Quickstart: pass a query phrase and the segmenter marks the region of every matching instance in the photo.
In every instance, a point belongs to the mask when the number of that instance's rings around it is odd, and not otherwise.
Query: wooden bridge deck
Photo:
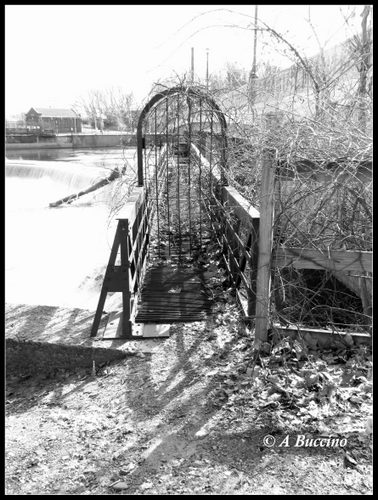
[[[170,266],[162,264],[151,268],[146,274],[137,312],[135,320],[136,323],[162,323],[187,322],[203,320],[211,311],[212,302],[206,295],[204,287],[205,283],[205,279],[204,275],[194,268],[175,266]]]
[[[188,174],[189,158],[187,144],[185,148],[174,150],[167,167],[168,183],[164,197],[163,205],[169,203],[170,209],[168,220],[166,209],[161,212],[157,209],[157,219],[159,219],[159,231],[157,235],[157,220],[154,221],[151,238],[156,243],[150,250],[149,261],[158,263],[152,265],[146,272],[136,311],[135,323],[153,323],[162,324],[178,322],[189,322],[203,320],[211,311],[212,302],[206,297],[204,289],[206,278],[200,267],[195,265],[194,253],[203,250],[209,240],[209,233],[210,227],[204,227],[203,216],[200,209],[200,195],[198,190],[193,188],[193,182]]]

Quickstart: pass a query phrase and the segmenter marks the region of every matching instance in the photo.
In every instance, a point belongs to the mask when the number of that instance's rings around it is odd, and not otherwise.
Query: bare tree
[[[135,127],[135,106],[133,94],[124,91],[120,88],[110,88],[103,90],[92,90],[88,92],[87,96],[81,97],[74,107],[77,109],[82,109],[91,121],[94,122],[100,117],[104,117],[104,126],[107,128],[112,128],[116,129],[123,128],[127,130],[133,131]]]
[[[356,36],[354,39],[355,49],[359,57],[357,57],[358,65],[358,69],[360,74],[358,91],[359,103],[359,122],[362,129],[366,131],[367,119],[367,110],[368,88],[367,84],[368,80],[368,73],[372,66],[371,50],[372,46],[371,32],[369,32],[367,28],[368,18],[371,13],[371,6],[365,6],[361,15],[362,19],[361,26],[362,27],[361,36]]]
[[[372,67],[370,34],[368,24],[371,9],[367,5],[362,11],[362,32],[334,49],[326,51],[320,45],[319,56],[307,58],[289,39],[267,24],[259,20],[259,29],[271,35],[272,40],[285,47],[293,62],[291,67],[281,72],[267,66],[255,83],[255,100],[252,114],[248,105],[251,94],[246,84],[236,85],[231,89],[221,81],[222,88],[209,87],[214,97],[227,116],[230,133],[238,140],[229,142],[227,175],[229,183],[235,186],[255,207],[259,207],[261,174],[260,169],[262,153],[266,147],[275,149],[279,167],[279,176],[277,180],[275,231],[275,245],[312,248],[325,252],[332,250],[353,250],[372,251],[372,186],[371,182],[372,144],[371,128],[372,100],[370,89],[370,78]],[[320,325],[322,316],[331,324],[343,323],[368,324],[371,311],[371,276],[366,272],[358,276],[342,273],[323,276],[316,289],[311,291],[306,273],[275,269],[273,295],[276,302],[276,313],[290,320],[307,321]],[[322,305],[312,308],[324,289],[330,298],[329,281],[332,277],[346,285],[343,300],[332,295],[326,316]],[[360,297],[363,304],[363,312],[357,313],[356,295]]]

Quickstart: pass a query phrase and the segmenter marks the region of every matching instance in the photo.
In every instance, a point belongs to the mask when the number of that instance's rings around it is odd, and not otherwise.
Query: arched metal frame
[[[188,87],[178,86],[160,92],[153,96],[143,109],[138,120],[137,133],[137,154],[138,176],[138,186],[144,186],[143,163],[143,126],[145,119],[152,108],[164,99],[179,94],[188,95],[197,99],[201,99],[210,106],[218,118],[221,129],[222,144],[221,151],[221,163],[222,181],[225,185],[226,183],[224,172],[226,168],[227,131],[227,126],[225,117],[216,102],[206,93],[196,87]]]

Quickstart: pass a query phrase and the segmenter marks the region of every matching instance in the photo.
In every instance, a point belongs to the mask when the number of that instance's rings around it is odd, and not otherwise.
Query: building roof
[[[65,118],[77,118],[78,116],[73,110],[69,109],[46,108],[37,108],[33,107],[35,108],[31,108],[27,114],[32,110],[41,115],[44,117]]]

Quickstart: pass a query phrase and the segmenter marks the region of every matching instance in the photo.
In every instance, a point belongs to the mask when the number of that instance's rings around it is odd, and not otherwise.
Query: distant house
[[[32,108],[25,114],[26,127],[39,127],[43,130],[53,131],[57,133],[81,133],[82,129],[82,124],[81,117],[72,110],[68,109],[42,108]]]

